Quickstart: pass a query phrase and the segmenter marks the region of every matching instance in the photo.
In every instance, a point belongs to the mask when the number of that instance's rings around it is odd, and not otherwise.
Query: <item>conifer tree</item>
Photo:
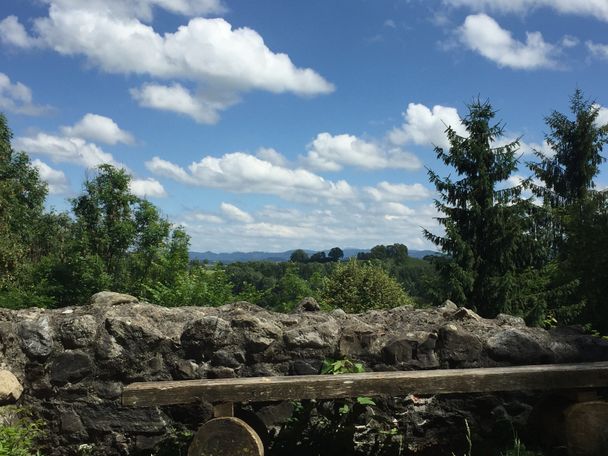
[[[425,230],[425,236],[450,257],[451,261],[439,262],[440,270],[451,293],[450,298],[475,310],[483,316],[492,317],[501,312],[522,313],[515,307],[519,300],[517,277],[530,260],[523,256],[525,218],[524,203],[520,198],[521,186],[499,190],[499,183],[506,181],[517,168],[517,159],[515,155],[520,145],[515,141],[499,147],[494,147],[503,135],[503,127],[501,123],[491,124],[495,114],[489,102],[477,100],[468,106],[469,114],[461,121],[466,129],[466,136],[459,136],[450,125],[446,131],[450,145],[448,150],[436,146],[435,152],[438,158],[455,171],[455,177],[450,176],[442,178],[432,170],[428,171],[430,180],[436,187],[441,197],[435,203],[437,208],[443,215],[437,219],[445,229],[445,236],[439,236]]]
[[[608,198],[606,191],[595,191],[594,179],[599,171],[599,165],[606,159],[601,155],[603,147],[608,143],[608,125],[598,124],[599,106],[585,98],[581,90],[577,88],[570,100],[571,118],[555,110],[545,119],[550,131],[545,140],[554,153],[546,155],[539,151],[535,153],[539,162],[527,164],[543,185],[532,186],[532,190],[543,200],[544,220],[542,227],[546,232],[551,254],[548,259],[549,268],[552,272],[549,285],[553,298],[550,303],[551,311],[563,324],[578,321],[591,324],[604,332],[608,332],[608,307],[604,303],[608,290]]]

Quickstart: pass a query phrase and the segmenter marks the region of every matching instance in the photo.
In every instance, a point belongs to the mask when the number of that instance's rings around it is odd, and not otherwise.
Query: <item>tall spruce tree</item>
[[[606,191],[595,191],[594,179],[599,172],[599,165],[606,159],[601,155],[603,147],[608,143],[608,125],[598,124],[599,106],[586,98],[579,88],[570,98],[571,117],[554,110],[545,120],[550,130],[545,139],[553,153],[548,156],[539,151],[535,152],[538,162],[527,164],[543,185],[532,186],[533,191],[543,200],[544,217],[542,227],[546,232],[546,238],[550,247],[549,268],[552,272],[549,285],[553,298],[550,303],[550,310],[562,323],[578,322],[590,324],[608,334],[608,308],[605,304],[605,297],[608,291],[608,197]]]
[[[438,236],[425,229],[424,235],[450,257],[451,261],[439,262],[440,270],[451,294],[450,298],[475,310],[483,316],[494,316],[500,312],[521,313],[521,297],[517,287],[517,276],[526,266],[529,259],[522,256],[523,250],[525,222],[525,211],[520,197],[521,187],[498,189],[499,183],[507,180],[517,168],[517,159],[515,155],[520,145],[515,141],[499,147],[493,147],[503,135],[503,127],[501,123],[491,124],[495,114],[489,102],[477,100],[468,106],[469,114],[462,120],[467,136],[459,136],[450,125],[446,131],[450,144],[448,151],[438,146],[435,150],[438,158],[455,171],[456,177],[441,177],[432,170],[428,171],[430,181],[436,186],[441,198],[435,201],[436,206],[443,215],[437,219],[445,229],[445,236]]]

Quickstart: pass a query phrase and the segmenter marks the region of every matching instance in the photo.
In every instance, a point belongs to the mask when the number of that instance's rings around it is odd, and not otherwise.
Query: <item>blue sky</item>
[[[110,163],[124,167],[134,176],[132,191],[151,200],[173,221],[184,226],[192,238],[192,249],[217,251],[282,250],[298,248],[362,247],[399,242],[415,249],[432,247],[422,236],[421,227],[438,231],[432,200],[436,195],[427,179],[425,167],[448,173],[435,158],[432,145],[446,145],[444,123],[462,132],[458,119],[474,96],[489,99],[506,125],[506,140],[522,137],[521,162],[531,159],[531,149],[546,150],[544,117],[555,109],[567,113],[569,97],[578,86],[601,106],[600,121],[608,123],[608,8],[608,0],[338,0],[334,1],[256,0],[4,0],[0,5],[0,110],[6,113],[15,135],[14,148],[28,151],[50,188],[49,206],[63,211],[97,164]],[[608,183],[605,165],[597,181],[604,188]],[[513,179],[528,175],[524,165]]]

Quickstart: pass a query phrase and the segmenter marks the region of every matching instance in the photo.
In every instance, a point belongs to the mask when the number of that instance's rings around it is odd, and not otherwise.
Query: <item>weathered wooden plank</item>
[[[553,390],[608,387],[608,362],[526,366],[487,368],[386,372],[375,372],[354,374],[243,378],[132,383],[123,390],[122,403],[128,406],[145,406],[183,404],[201,401],[216,402],[245,402],[314,399],[330,399],[346,397],[387,395],[398,396],[409,394],[436,394],[531,390]]]

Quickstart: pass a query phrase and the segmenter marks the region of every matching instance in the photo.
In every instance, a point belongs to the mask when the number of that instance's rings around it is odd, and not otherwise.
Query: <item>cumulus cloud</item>
[[[34,136],[26,137],[19,137],[15,139],[15,148],[24,150],[29,154],[35,154],[47,156],[55,163],[63,162],[76,164],[89,168],[93,168],[105,163],[117,166],[123,166],[116,162],[111,154],[103,151],[100,147],[81,138],[73,137],[64,137],[43,133],[39,133]]]
[[[49,194],[66,194],[69,190],[69,182],[64,172],[53,168],[38,159],[34,159],[31,164],[38,170],[40,178],[47,183]]]
[[[200,222],[205,223],[219,224],[224,223],[224,220],[220,217],[216,215],[202,212],[195,212],[186,215],[186,219],[190,221]]]
[[[526,32],[526,42],[521,42],[513,38],[510,31],[503,29],[492,17],[482,13],[475,15],[471,15],[466,18],[464,23],[457,32],[460,42],[471,50],[496,63],[501,67],[507,67],[515,69],[533,70],[543,68],[556,68],[558,64],[555,58],[559,52],[559,48],[552,44],[545,42],[540,32]]]
[[[274,165],[282,167],[286,167],[288,163],[285,157],[279,152],[272,148],[261,148],[257,151],[256,156],[262,160],[269,162]]]
[[[187,170],[171,162],[155,157],[146,163],[146,167],[153,173],[167,177],[186,184],[210,188],[217,188],[238,193],[255,193],[270,194],[289,199],[304,199],[308,201],[316,201],[320,198],[335,200],[343,200],[353,198],[355,193],[353,188],[344,180],[333,182],[304,169],[299,168],[293,169],[276,165],[249,154],[236,152],[226,154],[220,157],[207,156],[198,162],[191,163]]]
[[[203,213],[200,220],[195,213],[186,213],[180,223],[186,226],[192,237],[193,249],[198,250],[228,251],[239,250],[243,251],[252,250],[280,251],[294,248],[327,249],[336,245],[347,247],[370,247],[379,243],[390,244],[397,242],[405,243],[409,248],[434,248],[423,237],[420,230],[421,226],[440,233],[441,229],[434,218],[438,215],[433,205],[425,203],[409,206],[396,202],[362,204],[351,202],[330,207],[321,205],[299,208],[270,205],[251,212],[255,218],[254,222],[232,220],[232,223],[219,223],[212,214]]]
[[[604,44],[596,43],[592,41],[587,41],[585,44],[588,50],[590,51],[591,55],[599,59],[608,60],[608,44]]]
[[[414,155],[396,148],[386,151],[374,143],[365,141],[353,135],[346,134],[334,135],[325,132],[320,134],[309,144],[307,155],[301,159],[310,168],[323,171],[339,171],[345,166],[352,166],[370,170],[388,168],[399,168],[411,170],[419,169],[422,165],[419,159]]]
[[[233,205],[228,203],[222,202],[220,206],[221,212],[228,218],[232,220],[244,223],[251,223],[255,220],[250,214]]]
[[[444,0],[444,3],[455,6],[463,7],[467,7],[476,11],[494,11],[504,13],[526,13],[536,9],[545,8],[551,8],[560,13],[594,17],[599,20],[608,21],[608,3],[604,0]]]
[[[170,1],[166,0],[127,2],[115,0],[108,2],[99,0],[83,2],[74,0],[46,0],[49,4],[49,16],[34,19],[31,36],[14,16],[9,19],[10,29],[24,31],[25,35],[20,37],[6,26],[0,32],[4,41],[20,48],[32,47],[27,44],[33,42],[67,56],[84,56],[90,64],[110,73],[145,75],[156,79],[169,80],[171,84],[161,84],[154,82],[132,91],[133,97],[144,106],[186,114],[199,122],[210,123],[217,121],[217,113],[238,101],[240,93],[255,90],[283,93],[288,92],[303,96],[326,94],[334,90],[334,86],[312,69],[296,67],[287,54],[272,52],[255,30],[246,27],[235,28],[223,18],[194,17],[175,31],[161,34],[141,20],[149,19],[153,6],[188,15],[213,9],[219,2],[196,0]],[[197,86],[197,90],[192,94],[176,81],[187,81]],[[177,95],[179,100],[171,101],[171,95]]]
[[[62,132],[67,136],[77,137],[101,142],[112,145],[119,143],[130,144],[134,142],[133,136],[128,132],[123,130],[110,118],[95,114],[87,113],[84,117],[73,126],[62,127]]]
[[[29,35],[24,26],[21,24],[16,16],[12,15],[0,20],[0,41],[5,44],[19,48],[26,49],[35,47],[41,44],[39,41]]]
[[[401,145],[406,144],[427,145],[433,145],[441,147],[448,147],[449,143],[445,130],[450,125],[459,135],[466,136],[466,130],[462,124],[456,108],[436,105],[431,109],[422,104],[414,103],[409,103],[406,112],[403,113],[404,123],[399,127],[395,128],[389,132],[389,140],[394,144]]]
[[[598,106],[599,110],[598,112],[598,116],[596,120],[597,125],[601,126],[608,125],[608,108],[600,106]]]
[[[132,179],[130,183],[130,189],[133,194],[141,198],[153,197],[158,198],[166,197],[167,194],[164,188],[160,182],[152,178],[148,178],[146,179]]]
[[[374,201],[389,201],[396,202],[404,200],[420,200],[432,197],[433,194],[431,190],[419,183],[411,184],[398,184],[390,183],[386,181],[382,181],[374,187],[365,187],[364,190]]]
[[[155,9],[162,9],[171,13],[190,17],[198,15],[220,15],[228,10],[221,0],[131,0],[127,1],[121,0],[87,0],[86,4],[86,8],[90,10],[95,10],[103,12],[112,12],[112,15],[126,17],[135,17],[144,21],[148,22],[152,20]],[[74,9],[83,7],[83,2],[80,0],[42,0],[46,3],[53,5],[53,4],[65,9]]]
[[[43,114],[51,109],[47,106],[34,105],[31,89],[25,85],[19,82],[12,83],[9,77],[0,71],[0,110],[21,114],[35,116]]]
[[[130,92],[133,98],[138,102],[140,106],[173,112],[191,117],[198,123],[207,124],[215,124],[219,119],[219,113],[233,104],[236,100],[225,100],[213,101],[204,97],[195,97],[185,88],[181,84],[175,83],[169,86],[157,84],[146,84],[139,88],[133,88]]]

